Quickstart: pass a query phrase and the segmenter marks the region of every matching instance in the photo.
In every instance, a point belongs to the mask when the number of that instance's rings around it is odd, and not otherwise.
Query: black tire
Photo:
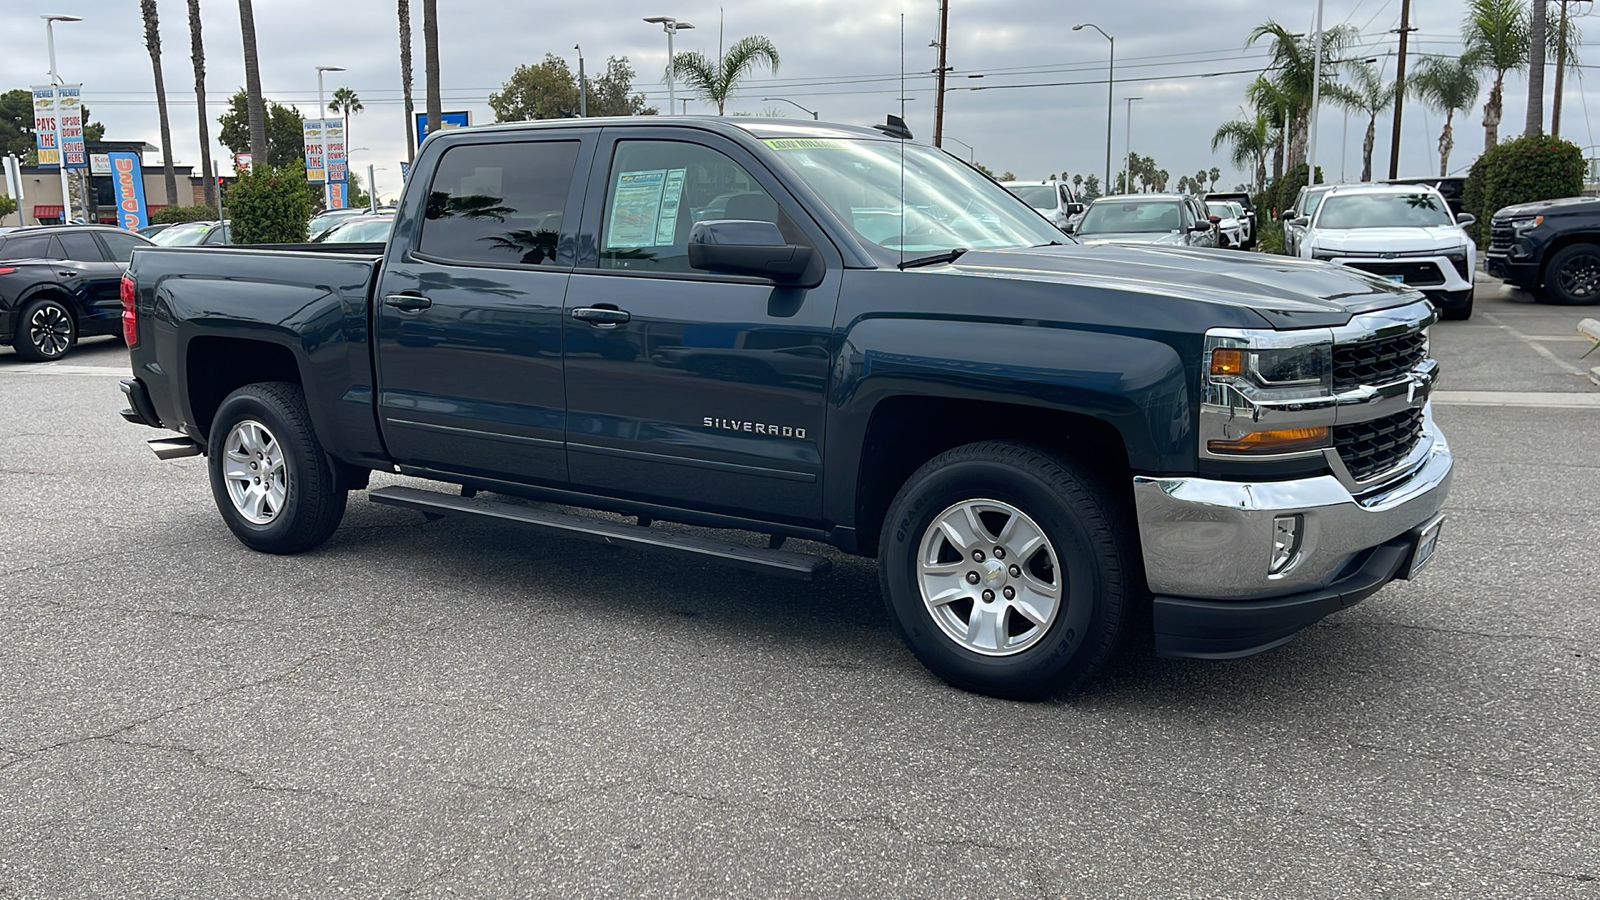
[[[24,360],[37,362],[61,359],[77,341],[77,325],[74,317],[67,307],[55,299],[43,298],[32,301],[24,306],[16,322],[13,346],[18,356]]]
[[[1135,597],[1143,594],[1142,570],[1125,505],[1117,503],[1091,475],[1070,461],[1025,444],[993,440],[967,445],[941,454],[920,468],[902,487],[888,509],[879,554],[881,584],[890,615],[905,644],[925,666],[953,686],[1006,699],[1034,700],[1080,685],[1096,673],[1115,650]],[[981,652],[951,635],[925,598],[919,577],[920,556],[937,540],[933,523],[963,503],[981,500],[1006,504],[1020,511],[1043,533],[1060,565],[1053,575],[1061,596],[1050,619],[1024,648],[1004,655]],[[977,598],[968,604],[967,627],[976,633]],[[999,614],[1003,632],[1018,621],[1009,609]],[[940,606],[958,618],[963,599]],[[955,552],[950,542],[939,553]],[[990,583],[987,579],[978,582],[975,591]]]
[[[1472,315],[1475,297],[1475,289],[1468,297],[1465,303],[1459,306],[1451,307],[1439,307],[1440,315],[1443,320],[1462,321],[1469,319]]]
[[[334,532],[344,515],[347,496],[336,477],[335,468],[316,437],[301,387],[283,381],[246,385],[227,396],[218,409],[212,425],[208,447],[208,467],[214,499],[225,522],[241,542],[255,550],[277,554],[294,554],[318,546]],[[247,430],[248,422],[265,429],[279,450],[277,454],[284,489],[279,506],[271,508],[270,522],[252,521],[247,510],[235,505],[226,471],[229,460],[238,457],[254,466],[249,454],[241,454],[229,444],[236,425]],[[264,516],[269,510],[257,508]]]
[[[1578,243],[1563,248],[1551,257],[1545,271],[1545,299],[1555,305],[1587,305],[1600,303],[1600,244]]]

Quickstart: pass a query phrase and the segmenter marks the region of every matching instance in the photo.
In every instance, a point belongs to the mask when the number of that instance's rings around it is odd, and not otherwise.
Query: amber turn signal
[[[1330,429],[1324,425],[1318,427],[1272,430],[1248,433],[1235,440],[1211,440],[1206,444],[1211,453],[1255,455],[1276,454],[1321,449],[1329,445]],[[1216,364],[1213,356],[1213,371]]]
[[[1244,353],[1241,349],[1218,348],[1211,351],[1210,374],[1214,376],[1234,376],[1241,375],[1244,370]]]

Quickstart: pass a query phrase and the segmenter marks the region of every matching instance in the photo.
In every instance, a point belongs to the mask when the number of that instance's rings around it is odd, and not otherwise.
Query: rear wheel
[[[1586,305],[1600,302],[1600,245],[1581,243],[1564,247],[1552,256],[1547,267],[1545,280],[1546,298],[1549,302],[1560,305]]]
[[[1011,699],[1037,699],[1088,680],[1110,656],[1120,636],[1127,607],[1137,590],[1135,546],[1114,502],[1093,477],[1070,462],[1027,445],[985,441],[948,451],[927,463],[905,483],[889,509],[880,554],[880,578],[890,614],[907,646],[930,670],[957,687]]]
[[[12,345],[20,358],[30,361],[47,361],[62,358],[76,341],[76,323],[70,311],[61,303],[52,299],[38,299],[26,305],[18,319]]]
[[[347,496],[314,432],[301,388],[293,383],[275,382],[248,385],[231,393],[219,407],[212,426],[208,448],[210,480],[215,501],[226,523],[240,541],[255,550],[278,554],[292,554],[316,547],[334,532],[344,514]]]

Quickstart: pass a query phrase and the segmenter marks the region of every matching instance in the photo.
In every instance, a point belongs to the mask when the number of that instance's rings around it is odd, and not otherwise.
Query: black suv
[[[145,237],[108,226],[68,226],[29,227],[0,234],[0,342],[10,343],[21,358],[32,361],[59,360],[82,336],[119,334],[121,317],[120,281],[135,248],[155,246]]]

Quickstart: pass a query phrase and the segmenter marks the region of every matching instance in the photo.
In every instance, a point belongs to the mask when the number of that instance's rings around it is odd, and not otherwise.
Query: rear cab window
[[[459,145],[445,152],[430,184],[417,252],[420,256],[441,261],[508,266],[555,265],[564,222],[564,213],[581,142],[576,140],[503,142]]]

